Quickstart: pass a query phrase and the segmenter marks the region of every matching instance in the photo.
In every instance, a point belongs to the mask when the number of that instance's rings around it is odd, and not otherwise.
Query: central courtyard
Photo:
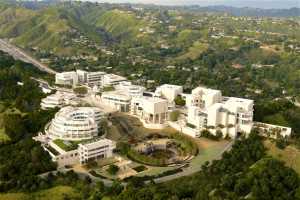
[[[172,176],[195,173],[201,169],[201,165],[208,161],[209,162],[219,158],[225,149],[230,145],[230,141],[226,140],[214,141],[204,138],[192,138],[183,134],[172,128],[168,127],[159,130],[157,129],[149,129],[144,127],[142,122],[136,117],[122,113],[112,113],[109,117],[109,124],[106,133],[106,137],[117,142],[117,149],[116,154],[118,154],[117,158],[106,161],[99,161],[95,164],[91,166],[87,166],[86,170],[91,171],[93,175],[108,179],[125,179],[130,176],[145,177],[150,177],[162,179],[166,176]],[[119,169],[117,173],[112,175],[108,171],[109,166],[116,165]]]

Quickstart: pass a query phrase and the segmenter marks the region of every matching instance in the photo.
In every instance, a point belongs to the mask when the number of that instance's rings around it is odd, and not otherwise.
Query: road
[[[15,58],[16,59],[22,60],[22,61],[33,64],[35,66],[41,70],[46,72],[50,74],[56,74],[57,72],[45,65],[40,62],[34,58],[27,54],[23,51],[15,46],[2,39],[0,39],[0,50],[1,50],[9,54]]]

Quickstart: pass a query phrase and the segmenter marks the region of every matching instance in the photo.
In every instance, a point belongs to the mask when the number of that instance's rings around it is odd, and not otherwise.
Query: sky
[[[147,4],[168,5],[198,5],[202,6],[217,5],[222,5],[238,7],[244,7],[265,8],[283,8],[300,7],[300,0],[88,0],[93,2],[98,1],[98,2],[117,3],[140,3]]]

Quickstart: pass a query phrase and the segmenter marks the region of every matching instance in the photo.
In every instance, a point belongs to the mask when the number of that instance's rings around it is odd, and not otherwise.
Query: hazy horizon
[[[99,2],[104,3],[102,2],[111,3],[139,3],[146,4],[167,5],[190,5],[209,6],[220,5],[238,7],[242,7],[263,8],[268,9],[272,8],[283,9],[295,7],[300,7],[300,0],[246,0],[195,0],[87,0],[85,1]]]

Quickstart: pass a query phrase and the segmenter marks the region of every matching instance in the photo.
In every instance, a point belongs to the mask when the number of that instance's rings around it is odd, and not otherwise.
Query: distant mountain
[[[235,16],[247,16],[256,17],[254,16],[261,17],[299,17],[300,15],[300,8],[280,9],[265,9],[255,8],[245,7],[241,8],[226,6],[209,6],[205,7],[195,6],[187,6],[186,8],[190,10],[208,12],[221,12],[228,13]]]

